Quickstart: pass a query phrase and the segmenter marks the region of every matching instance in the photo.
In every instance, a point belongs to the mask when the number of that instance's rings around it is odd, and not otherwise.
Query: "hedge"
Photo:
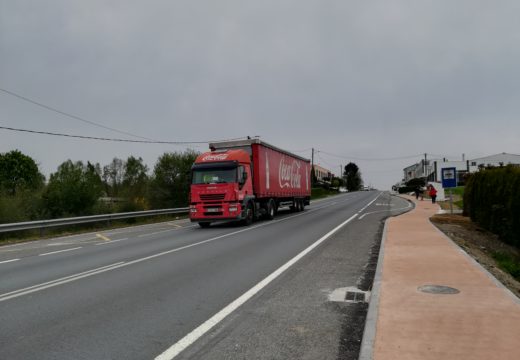
[[[502,168],[486,169],[473,174],[469,178],[466,184],[464,195],[464,214],[468,216],[474,221],[486,229],[498,235],[502,241],[503,241],[520,249],[520,167],[508,166]]]

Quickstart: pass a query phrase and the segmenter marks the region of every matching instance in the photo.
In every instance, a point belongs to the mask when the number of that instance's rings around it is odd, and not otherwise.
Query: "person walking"
[[[419,186],[417,186],[414,190],[415,195],[417,200],[419,199],[419,195],[421,194],[421,190]]]
[[[435,204],[436,203],[437,191],[434,187],[433,185],[429,185],[429,195],[431,199],[433,204]]]

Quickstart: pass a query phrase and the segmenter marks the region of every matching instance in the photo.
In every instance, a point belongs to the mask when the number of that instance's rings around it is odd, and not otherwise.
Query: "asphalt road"
[[[407,210],[407,203],[386,193],[372,191],[346,194],[315,202],[302,213],[282,212],[274,221],[260,221],[248,227],[223,224],[201,229],[184,220],[0,247],[0,359],[152,359],[162,354],[163,358],[215,359],[345,359],[355,355],[359,326],[349,326],[363,321],[363,304],[351,304],[329,298],[335,289],[349,286],[366,287],[384,218]]]

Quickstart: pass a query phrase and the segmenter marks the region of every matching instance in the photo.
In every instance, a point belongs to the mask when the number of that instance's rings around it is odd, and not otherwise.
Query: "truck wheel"
[[[244,225],[248,226],[252,224],[254,219],[254,211],[253,206],[251,202],[249,202],[247,206],[245,211],[246,211],[244,220],[243,221]]]
[[[304,211],[305,207],[305,200],[301,199],[303,200],[300,200],[301,206],[301,211]]]
[[[271,199],[267,202],[266,207],[266,213],[265,218],[269,220],[271,220],[274,218],[276,211],[276,205],[273,199]]]
[[[292,212],[297,212],[299,211],[298,200],[294,199],[293,201],[293,205],[290,206],[291,213]]]
[[[201,228],[209,228],[210,226],[210,222],[200,222],[198,223]]]

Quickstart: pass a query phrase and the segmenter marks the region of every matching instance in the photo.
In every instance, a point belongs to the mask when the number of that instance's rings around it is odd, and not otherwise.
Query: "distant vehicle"
[[[192,222],[198,222],[201,227],[209,227],[212,222],[227,220],[236,220],[248,225],[258,218],[273,219],[279,207],[288,206],[294,211],[303,211],[305,206],[310,204],[311,184],[310,174],[311,170],[310,161],[255,138],[236,141],[209,143],[211,151],[199,155],[192,167],[192,182],[190,192],[190,218]]]
[[[372,190],[370,186],[363,186],[363,191],[368,191]]]
[[[339,190],[339,192],[343,193],[348,192],[347,188],[345,187],[340,187]]]

